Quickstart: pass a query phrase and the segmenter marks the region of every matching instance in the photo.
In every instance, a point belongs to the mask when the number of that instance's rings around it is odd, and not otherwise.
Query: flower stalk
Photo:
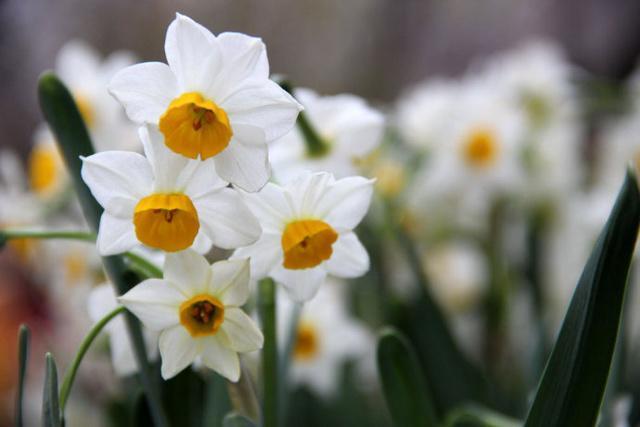
[[[259,286],[259,306],[264,338],[264,347],[262,351],[263,411],[262,418],[264,427],[278,427],[278,367],[276,321],[276,287],[275,283],[272,279],[268,278],[260,281]]]

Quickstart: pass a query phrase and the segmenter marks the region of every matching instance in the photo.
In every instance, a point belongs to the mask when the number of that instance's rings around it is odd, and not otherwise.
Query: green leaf
[[[19,345],[18,360],[19,364],[18,379],[18,386],[16,398],[16,412],[15,423],[16,427],[22,427],[24,422],[23,415],[23,401],[26,372],[28,363],[29,349],[30,331],[27,325],[23,324],[20,327],[18,337]]]
[[[231,409],[231,404],[227,389],[227,380],[223,377],[216,373],[210,372],[207,376],[205,388],[205,393],[202,424],[202,427],[222,427],[223,423],[224,414],[228,413]]]
[[[557,340],[544,372],[526,421],[526,426],[592,426],[596,424],[610,368],[620,324],[629,268],[637,236],[640,217],[640,196],[635,175],[629,171],[612,211],[584,269],[572,299]]]
[[[382,331],[378,344],[377,356],[379,373],[381,378],[386,401],[395,425],[399,427],[425,427],[438,425],[435,407],[424,381],[424,375],[413,349],[405,337],[391,328]]]
[[[263,405],[262,410],[263,420],[262,422],[264,427],[277,427],[279,418],[278,387],[278,376],[279,366],[278,364],[276,302],[276,285],[272,279],[269,278],[259,281],[259,303],[258,307],[264,336],[264,346],[261,353],[262,357],[262,371],[263,390],[262,397]]]
[[[94,232],[98,230],[102,209],[93,196],[81,177],[82,162],[79,156],[88,156],[94,153],[93,147],[88,132],[72,96],[62,82],[53,73],[47,72],[41,76],[38,86],[40,106],[61,150],[86,220]],[[149,365],[144,341],[139,321],[127,312],[125,318],[139,368],[139,375],[156,426],[163,427],[168,425],[166,416],[162,407],[157,384],[158,378]],[[139,282],[139,277],[128,269],[122,256],[109,256],[102,259],[109,280],[115,286],[118,295],[122,295]]]
[[[58,392],[57,371],[55,361],[51,353],[46,353],[46,359],[44,387],[43,395],[42,418],[43,427],[57,427],[61,426],[61,421],[58,396]]]
[[[522,425],[522,422],[478,405],[467,405],[452,411],[447,417],[445,423],[445,427],[518,427]]]
[[[223,427],[255,427],[255,424],[245,417],[236,413],[230,413],[225,416],[223,423]]]

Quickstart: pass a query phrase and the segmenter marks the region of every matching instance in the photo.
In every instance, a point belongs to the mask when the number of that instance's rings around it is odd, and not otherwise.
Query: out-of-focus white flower
[[[458,106],[457,102],[461,91],[459,82],[451,80],[437,79],[432,81],[428,81],[417,85],[402,96],[398,102],[396,114],[396,123],[400,134],[408,144],[422,151],[428,151],[435,148],[444,137],[443,133],[449,124],[451,115]]]
[[[580,106],[573,82],[574,71],[559,48],[550,42],[535,40],[511,51],[494,56],[487,61],[484,72],[486,76],[500,86],[513,106],[522,110],[527,120],[527,136],[523,157],[528,176],[524,190],[524,197],[537,200],[563,197],[576,189],[583,176],[581,145],[584,132],[580,124]]]
[[[149,329],[160,332],[159,347],[162,360],[161,374],[165,380],[172,377],[197,360],[232,381],[237,381],[240,375],[239,353],[249,352],[261,349],[264,337],[251,318],[240,309],[249,296],[249,260],[221,261],[209,265],[205,258],[190,250],[167,255],[164,270],[164,279],[149,279],[141,283],[119,298],[120,302],[138,317]]]
[[[327,152],[321,153],[310,153],[302,133],[297,127],[271,146],[270,157],[275,178],[280,182],[288,182],[306,170],[331,172],[337,178],[359,174],[355,162],[370,154],[381,142],[384,130],[384,118],[382,114],[369,106],[362,98],[348,94],[332,96],[320,96],[309,89],[296,89],[294,94],[304,107],[306,116],[324,145]]]
[[[178,14],[167,30],[165,49],[168,65],[158,62],[142,63],[127,68],[116,74],[110,85],[110,91],[124,106],[129,117],[135,122],[157,124],[164,136],[165,144],[175,152],[194,159],[200,157],[203,161],[213,156],[218,174],[224,179],[248,191],[257,191],[267,182],[269,175],[267,143],[285,134],[293,127],[301,106],[285,91],[269,78],[269,67],[265,47],[260,39],[237,33],[222,33],[216,36],[186,16]]]
[[[2,150],[0,153],[0,227],[7,227],[18,226],[32,224],[37,220],[40,212],[40,203],[28,190],[28,185],[23,166],[18,157],[15,153],[7,150]]]
[[[34,193],[42,198],[47,199],[60,194],[69,184],[69,177],[61,154],[54,138],[50,131],[46,126],[42,125],[36,131],[34,135],[34,144],[29,155],[28,164],[28,174],[30,187]]]
[[[260,235],[260,226],[237,192],[227,187],[227,183],[217,176],[212,160],[204,161],[192,160],[176,154],[166,148],[158,131],[152,128],[141,127],[140,134],[146,157],[137,153],[112,151],[98,153],[83,159],[82,176],[96,199],[105,209],[100,222],[97,245],[101,254],[110,255],[125,252],[140,243],[167,252],[174,252],[194,246],[201,252],[207,251],[212,243],[221,248],[229,249],[247,245],[256,241]]]
[[[431,289],[439,303],[451,314],[461,313],[474,308],[482,299],[486,290],[488,275],[486,258],[480,250],[471,243],[460,240],[454,240],[432,247],[425,251],[424,258],[424,268],[430,280]]]
[[[132,53],[125,51],[118,51],[111,54],[103,60],[98,53],[84,41],[72,40],[64,45],[58,54],[55,71],[71,92],[91,135],[96,151],[101,151],[112,149],[137,150],[138,144],[135,131],[136,127],[128,121],[120,106],[107,91],[107,86],[112,77],[119,71],[135,62],[135,58]]]
[[[359,177],[351,177],[337,180],[329,173],[305,173],[284,187],[269,183],[258,193],[244,194],[248,205],[262,226],[263,234],[255,244],[235,251],[233,258],[250,258],[253,279],[271,277],[284,286],[292,298],[297,301],[306,301],[314,296],[328,274],[343,278],[361,277],[369,268],[369,256],[353,231],[367,212],[371,200],[374,181]]]
[[[124,317],[119,315],[117,318],[113,319],[105,326],[105,330],[109,336],[110,348],[112,361],[115,372],[118,376],[127,376],[136,373],[138,369],[129,335],[127,329]],[[113,288],[110,284],[106,283],[94,288],[90,293],[87,304],[89,316],[94,323],[98,322],[105,316],[117,308],[118,304]],[[158,337],[157,333],[144,328],[143,333],[148,354],[151,358],[155,359],[157,355],[158,341]]]
[[[341,370],[344,363],[350,360],[356,360],[360,362],[374,351],[374,340],[372,334],[363,323],[352,317],[347,311],[343,292],[344,283],[329,281],[318,293],[316,297],[303,306],[292,346],[290,374],[293,383],[307,385],[323,396],[330,397],[338,387]],[[293,303],[281,293],[278,302],[279,335],[286,339],[291,330],[291,316]]]

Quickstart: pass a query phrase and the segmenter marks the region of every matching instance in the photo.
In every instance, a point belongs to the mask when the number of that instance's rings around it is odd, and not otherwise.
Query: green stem
[[[278,365],[277,346],[276,323],[276,285],[272,279],[268,278],[259,282],[259,305],[264,337],[264,347],[262,351],[263,411],[263,427],[278,427]]]
[[[96,236],[94,233],[81,231],[72,231],[32,230],[10,229],[0,230],[0,244],[1,244],[8,240],[15,239],[57,239],[78,240],[90,242],[95,242]]]
[[[281,381],[279,385],[279,395],[280,403],[279,412],[284,417],[288,410],[287,402],[288,374],[293,352],[297,338],[300,318],[303,307],[303,303],[294,303],[291,312],[291,318],[289,328],[287,332],[285,347],[280,357],[279,374]]]
[[[132,265],[136,267],[136,271],[142,275],[148,278],[162,278],[163,274],[162,270],[153,263],[145,258],[132,252],[127,252],[122,254],[126,259],[130,261]]]
[[[70,367],[65,374],[60,390],[60,403],[61,413],[64,414],[65,406],[79,366],[88,350],[95,339],[102,330],[109,322],[111,320],[119,314],[125,311],[124,306],[120,306],[109,313],[93,326],[82,342],[74,358]]]

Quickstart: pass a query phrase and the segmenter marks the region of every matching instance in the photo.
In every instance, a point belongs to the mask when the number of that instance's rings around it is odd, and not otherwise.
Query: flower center
[[[78,109],[82,118],[85,123],[87,128],[91,128],[95,125],[96,117],[94,109],[91,103],[87,97],[81,94],[75,94],[74,97],[75,102]]]
[[[466,162],[472,167],[481,168],[489,166],[496,161],[498,154],[498,146],[495,134],[491,129],[485,128],[480,128],[473,131],[467,136],[463,149],[463,155]]]
[[[193,297],[180,305],[180,322],[185,327],[192,337],[197,337],[213,335],[217,332],[224,319],[224,305],[216,298],[206,294],[202,294]]]
[[[61,157],[54,143],[38,144],[32,150],[29,157],[29,179],[32,189],[37,193],[42,195],[53,189],[56,185],[60,177],[61,167]]]
[[[300,220],[289,223],[286,227],[282,236],[281,243],[284,254],[284,267],[288,269],[303,269],[315,267],[325,260],[329,259],[332,254],[332,245],[337,239],[338,235],[330,225],[320,220]]]
[[[168,194],[154,194],[141,199],[135,207],[133,219],[138,240],[148,246],[169,252],[173,252],[185,249],[191,246],[199,230],[199,221],[197,212],[190,198],[184,194],[176,193]]]
[[[319,350],[319,341],[317,331],[312,325],[302,322],[298,329],[293,353],[294,359],[299,360],[308,360],[314,358],[317,354]]]
[[[221,152],[228,146],[233,133],[226,112],[214,103],[195,91],[184,94],[173,100],[159,121],[159,128],[165,138],[165,144],[173,151],[195,160],[199,156],[204,160]]]

